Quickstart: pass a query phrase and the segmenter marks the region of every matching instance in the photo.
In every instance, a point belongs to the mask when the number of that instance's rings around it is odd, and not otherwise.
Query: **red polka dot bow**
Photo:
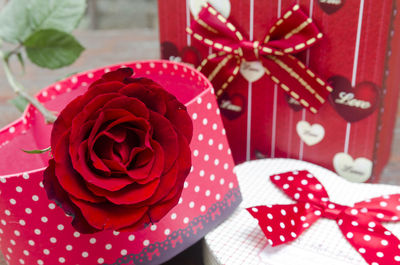
[[[186,31],[194,38],[217,52],[208,56],[201,64],[199,70],[208,77],[216,89],[216,95],[220,97],[242,70],[254,76],[261,76],[265,73],[270,79],[304,107],[314,114],[324,103],[332,90],[330,86],[309,69],[302,62],[292,55],[306,50],[322,38],[323,34],[318,29],[311,19],[301,11],[299,5],[294,5],[278,19],[268,31],[264,38],[259,41],[253,41],[217,11],[207,2],[204,7]]]
[[[321,217],[328,218],[336,221],[343,235],[368,264],[375,265],[385,265],[400,264],[400,240],[384,227],[380,222],[400,221],[400,194],[387,195],[356,203],[353,207],[341,205],[331,202],[325,189],[315,177],[307,171],[295,171],[271,176],[271,181],[297,203],[289,205],[260,206],[247,208],[248,212],[259,221],[259,225],[272,246],[284,244],[294,240]]]

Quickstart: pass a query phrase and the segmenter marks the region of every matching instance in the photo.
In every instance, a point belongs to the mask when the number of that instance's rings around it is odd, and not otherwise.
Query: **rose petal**
[[[139,83],[133,83],[124,87],[119,90],[120,93],[129,97],[137,98],[146,105],[149,109],[162,115],[164,115],[166,111],[166,106],[164,98],[162,94],[158,93],[159,89],[154,89],[151,87],[147,87]]]
[[[151,162],[154,157],[154,152],[150,148],[146,148],[140,147],[142,148],[134,148],[131,153],[130,156],[129,162],[133,164],[134,164],[135,168],[140,168],[145,166]]]
[[[148,215],[146,213],[140,220],[133,224],[129,226],[122,228],[116,231],[123,232],[134,232],[145,228],[147,224],[151,223],[151,221]]]
[[[89,185],[90,190],[94,193],[99,196],[106,197],[109,201],[118,205],[131,205],[139,203],[146,200],[151,197],[157,188],[160,182],[159,178],[152,181],[146,184],[139,184],[135,183],[127,186],[120,190],[113,192],[107,190],[101,189],[93,185]]]
[[[78,207],[74,207],[77,209],[76,212],[73,217],[72,225],[74,228],[74,229],[83,234],[92,234],[101,231],[100,229],[97,229],[90,225],[84,217],[81,211]]]
[[[76,172],[72,166],[68,152],[69,137],[69,133],[68,131],[64,133],[54,151],[55,170],[55,174],[60,184],[64,189],[68,193],[80,199],[92,202],[99,202],[104,201],[104,198],[98,197],[94,195],[87,189],[86,184],[80,175]]]
[[[129,134],[125,138],[125,143],[119,143],[120,139],[112,138],[113,140],[117,140],[110,146],[106,140],[105,144],[109,149],[112,145],[112,150],[105,150],[101,147],[102,143],[98,139],[104,139],[103,135],[110,138],[114,136],[110,134],[111,130],[121,127],[121,130],[128,126],[143,128],[145,130],[149,130],[148,122],[140,118],[136,118],[133,116],[123,116],[112,122],[106,127],[103,131],[95,133],[101,125],[105,123],[105,120],[109,118],[107,114],[111,111],[110,110],[104,112],[105,116],[103,120],[99,118],[93,128],[89,136],[88,141],[88,148],[90,151],[90,155],[95,152],[95,144],[96,146],[96,150],[102,149],[108,156],[107,160],[114,160],[121,164],[124,171],[126,171],[126,167],[131,159],[131,150],[135,145],[142,146],[145,144],[141,142],[140,138],[136,137],[130,133],[133,130],[125,130],[125,134]],[[74,154],[74,149],[72,146],[70,149],[72,154]],[[147,133],[138,130],[141,134],[145,135]],[[112,111],[118,113],[120,114],[121,111],[113,110]],[[102,161],[106,164],[108,163],[105,160]],[[142,135],[138,135],[139,137]]]
[[[110,160],[108,159],[103,159],[103,161],[114,174],[117,173],[122,174],[126,174],[126,168],[124,164],[121,160],[122,159],[117,158],[115,159]]]
[[[191,152],[188,144],[185,137],[178,133],[179,139],[179,156],[174,165],[171,171],[161,177],[161,181],[159,187],[155,193],[149,201],[147,201],[148,204],[163,203],[169,200],[171,200],[171,196],[175,196],[178,191],[180,193],[176,196],[180,197],[182,190],[183,185],[186,178],[190,171],[191,165]]]
[[[144,166],[128,170],[128,175],[136,182],[140,184],[146,183],[162,175],[164,167],[164,163],[165,155],[164,151],[159,143],[151,139],[151,145],[153,149],[154,155],[152,160]]]
[[[112,191],[120,190],[122,188],[132,183],[132,180],[127,176],[112,177],[112,173],[110,177],[100,175],[93,171],[88,165],[86,159],[88,150],[87,149],[87,141],[84,141],[79,149],[79,153],[78,158],[73,165],[76,171],[78,171],[85,180],[89,183],[99,187],[105,189]],[[103,160],[104,163],[107,164],[108,160]]]
[[[97,132],[109,121],[113,121],[104,129],[107,130],[121,123],[130,122],[130,124],[140,124],[137,126],[141,127],[145,126],[148,122],[141,118],[137,118],[130,113],[126,111],[122,110],[112,110],[106,110],[100,113],[94,124],[91,129],[90,133],[84,130],[85,126],[81,127],[81,130],[73,136],[71,132],[69,151],[71,155],[71,160],[74,167],[80,174],[85,175],[86,171],[84,168],[85,173],[81,172],[82,166],[79,165],[86,162],[86,157],[81,156],[81,160],[78,163],[79,157],[79,152],[84,153],[90,155],[90,152],[93,152],[93,145],[95,141]],[[82,152],[82,150],[78,148],[86,137],[87,134],[89,134],[88,140],[89,145],[88,146],[90,149],[86,152]],[[105,161],[103,161],[106,165]]]
[[[112,99],[111,99],[104,105],[104,109],[123,109],[130,112],[135,116],[145,118],[143,119],[148,120],[149,116],[149,111],[145,104],[139,100],[140,99],[128,97],[120,93],[120,97]]]
[[[46,191],[49,199],[55,201],[57,205],[59,205],[68,215],[72,215],[74,214],[74,210],[71,202],[68,195],[65,190],[61,187],[55,174],[55,163],[54,159],[50,159],[49,161],[49,165],[44,172],[43,184]]]
[[[174,187],[176,183],[179,171],[179,169],[176,165],[167,172],[163,174],[160,178],[160,182],[157,189],[154,193],[153,195],[146,203],[150,205],[154,204],[158,202],[168,195]]]
[[[89,120],[95,119],[99,119],[100,115],[105,111],[108,111],[110,113],[114,113],[114,116],[106,117],[104,119],[108,120],[123,116],[123,114],[130,116],[129,112],[133,115],[138,117],[142,117],[146,120],[148,119],[149,113],[144,104],[136,99],[132,99],[117,93],[108,93],[103,95],[99,95],[87,102],[86,105],[80,113],[76,115],[72,122],[71,127],[71,139],[78,139],[75,141],[71,141],[71,143],[82,140],[78,137],[81,126]],[[95,134],[101,125],[101,122],[97,122],[100,126],[93,130]]]
[[[71,158],[72,165],[75,169],[79,168],[78,162],[79,160],[79,148],[82,148],[82,142],[87,141],[88,140],[84,140],[93,128],[95,125],[95,121],[88,121],[81,126],[79,133],[76,133],[76,135],[73,139],[71,135],[70,138],[69,151]],[[96,152],[93,151],[89,153],[89,157],[85,158],[79,161],[82,163],[84,162],[88,163],[100,172],[101,170],[101,175],[106,176],[110,175],[111,171],[103,161],[97,156]],[[103,116],[103,114],[100,114],[100,120]],[[107,145],[108,143],[107,141],[103,144]],[[88,148],[86,143],[84,148]],[[90,156],[91,161],[88,160]],[[111,147],[112,149],[112,144]]]
[[[101,84],[103,84],[108,82],[117,81],[122,82],[126,79],[124,78],[129,78],[133,73],[133,69],[128,67],[124,67],[126,68],[120,68],[116,70],[106,73],[98,80],[96,82],[92,83],[89,89],[91,89]]]
[[[70,144],[70,151],[72,158],[76,155],[76,147],[81,142],[89,136],[89,132],[93,131],[93,129],[97,131],[101,125],[101,122],[97,121],[104,119],[104,115],[101,111],[97,111],[102,106],[111,98],[120,96],[117,94],[106,94],[97,97],[90,102],[72,121],[70,128],[71,129]],[[96,114],[96,118],[97,124],[91,121],[94,118],[90,119],[89,117],[93,116],[94,112]],[[84,126],[90,122],[91,126],[92,127]]]
[[[49,165],[44,172],[43,184],[49,199],[54,201],[64,210],[66,214],[73,216],[72,224],[75,229],[82,233],[93,233],[99,231],[88,224],[86,220],[84,219],[80,209],[73,204],[68,195],[64,190],[59,184],[54,172],[55,172],[55,162],[52,158],[49,162]]]
[[[129,127],[125,126],[125,127],[128,132],[129,137],[128,137],[126,142],[127,146],[129,146],[131,150],[129,156],[128,161],[126,161],[126,165],[128,169],[143,166],[148,163],[141,162],[138,166],[137,161],[133,162],[133,159],[136,159],[139,152],[141,152],[145,150],[151,151],[152,147],[150,141],[150,135],[152,132],[151,128],[149,123],[147,127],[142,129]],[[140,164],[143,163],[143,165]],[[149,160],[150,162],[150,157]]]
[[[90,147],[92,148],[95,142],[97,137],[101,136],[101,132],[107,133],[111,128],[118,126],[116,125],[134,127],[144,129],[149,128],[148,123],[145,119],[132,115],[131,113],[121,109],[107,109],[102,112],[99,116],[95,123],[91,132],[88,138]]]
[[[91,149],[90,155],[92,156],[94,154],[101,159],[115,159],[115,155],[113,152],[113,146],[115,142],[107,136],[103,135],[100,135],[96,140],[96,141]]]
[[[164,202],[153,205],[151,207],[148,212],[148,216],[149,215],[152,222],[157,222],[161,220],[168,212],[178,204],[179,200],[183,187],[183,185],[177,189],[173,198]]]
[[[113,150],[114,154],[116,154],[119,158],[119,159],[124,165],[124,167],[126,163],[129,162],[130,151],[131,151],[129,146],[123,143],[115,143],[113,146]]]
[[[122,127],[117,127],[117,126],[112,128],[107,131],[104,132],[104,134],[115,141],[115,142],[120,143],[124,142],[126,139],[127,133],[126,129]]]
[[[153,139],[157,141],[162,147],[166,155],[165,158],[165,162],[164,171],[168,171],[170,169],[177,158],[179,149],[177,137],[177,134],[174,129],[172,125],[166,118],[155,112],[151,111],[150,116],[150,122],[153,126]]]
[[[149,207],[139,207],[139,208],[132,206],[118,206],[113,204],[107,203],[98,204],[80,200],[73,197],[71,197],[72,202],[80,208],[84,217],[88,222],[92,226],[98,229],[102,230],[107,229],[118,230],[136,223],[141,220],[146,213]]]
[[[186,107],[175,98],[171,99],[167,102],[167,107],[166,118],[171,121],[171,122],[179,132],[183,134],[186,138],[188,142],[190,142],[192,138],[193,132],[193,123],[188,113],[187,112]]]
[[[125,84],[118,82],[114,82],[98,86],[96,89],[86,92],[85,94],[78,97],[69,103],[60,113],[57,119],[53,125],[51,136],[51,147],[54,148],[57,143],[59,138],[65,130],[70,129],[73,120],[92,99],[99,95],[111,93],[118,91]]]
[[[179,183],[183,183],[190,171],[192,165],[191,156],[191,151],[189,143],[186,139],[182,134],[178,134],[179,150],[179,155],[177,161],[179,165],[179,169],[180,173],[178,181]]]

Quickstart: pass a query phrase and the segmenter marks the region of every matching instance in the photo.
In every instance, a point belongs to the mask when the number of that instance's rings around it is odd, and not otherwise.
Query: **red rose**
[[[184,181],[191,169],[191,152],[189,146],[191,140],[193,127],[185,106],[158,84],[147,78],[131,78],[133,71],[129,68],[123,68],[106,74],[102,78],[91,85],[85,94],[76,98],[65,107],[54,124],[51,136],[51,148],[53,156],[44,174],[44,183],[48,196],[64,209],[66,213],[74,217],[72,224],[81,233],[91,233],[105,229],[124,231],[132,231],[144,228],[146,224],[157,222],[177,204],[183,188]]]

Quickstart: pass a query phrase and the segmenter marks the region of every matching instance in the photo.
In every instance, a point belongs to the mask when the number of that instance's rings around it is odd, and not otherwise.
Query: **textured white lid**
[[[357,252],[346,240],[342,235],[335,221],[322,218],[313,225],[302,235],[292,243],[272,248],[268,243],[257,222],[244,208],[253,206],[271,204],[290,204],[295,203],[272,184],[268,177],[274,174],[297,170],[308,170],[320,181],[327,191],[332,202],[345,205],[352,205],[356,202],[388,194],[400,193],[400,187],[387,185],[350,183],[333,172],[316,165],[301,161],[289,159],[267,159],[248,162],[235,167],[243,198],[243,202],[231,217],[205,237],[204,244],[204,265],[237,265],[242,264],[251,265],[256,264],[279,265],[321,265],[363,265],[367,264]],[[392,232],[400,238],[400,222],[383,224]]]

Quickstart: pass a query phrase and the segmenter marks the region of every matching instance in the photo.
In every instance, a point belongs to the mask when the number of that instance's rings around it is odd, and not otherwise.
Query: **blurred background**
[[[26,64],[25,74],[17,62],[12,62],[13,70],[17,78],[25,87],[32,96],[40,90],[56,81],[74,73],[102,66],[128,61],[159,58],[158,27],[158,15],[157,0],[87,0],[88,6],[86,13],[77,30],[74,31],[74,35],[86,49],[78,60],[71,66],[55,70],[49,70],[38,67],[27,61]],[[15,97],[5,78],[4,71],[0,67],[0,128],[13,121],[20,116],[20,112],[8,101]],[[0,10],[6,4],[8,0],[0,0]]]
[[[80,57],[73,65],[56,70],[48,70],[35,66],[27,61],[25,74],[17,62],[12,62],[17,79],[24,85],[32,96],[36,93],[54,82],[74,73],[112,64],[128,61],[160,58],[158,35],[158,13],[157,0],[87,0],[88,7],[85,15],[74,35],[86,49]],[[0,128],[13,121],[20,116],[20,112],[9,101],[15,96],[5,79],[3,69],[0,68]],[[382,183],[395,184],[400,183],[400,110],[399,110],[393,143],[391,159],[381,179]],[[8,0],[0,0],[0,9],[5,5]]]

